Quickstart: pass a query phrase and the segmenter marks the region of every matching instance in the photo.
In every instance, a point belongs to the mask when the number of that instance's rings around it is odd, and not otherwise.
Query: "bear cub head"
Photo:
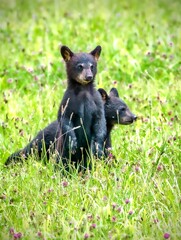
[[[66,46],[62,46],[60,50],[62,56],[66,64],[66,68],[68,80],[69,83],[83,85],[87,85],[93,82],[95,78],[97,71],[97,62],[101,53],[101,46],[97,46],[94,50],[89,53],[74,53]]]
[[[137,118],[130,110],[124,101],[119,98],[119,96],[118,92],[116,88],[112,88],[110,91],[109,96],[107,93],[104,89],[101,88],[97,90],[100,92],[100,93],[104,102],[105,112],[105,114],[107,125],[114,126],[115,124],[128,125],[134,122]]]

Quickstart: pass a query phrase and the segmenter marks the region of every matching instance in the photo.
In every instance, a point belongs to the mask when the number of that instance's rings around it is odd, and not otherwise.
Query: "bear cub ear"
[[[112,88],[110,91],[109,96],[112,97],[118,97],[119,99],[119,94],[116,88]]]
[[[101,46],[98,45],[94,50],[89,53],[94,56],[94,57],[97,62],[100,56],[101,52],[102,49]]]
[[[67,62],[71,59],[74,54],[67,46],[62,46],[60,50],[62,56],[65,62]]]
[[[107,93],[104,89],[100,88],[98,90],[101,95],[102,99],[104,103],[109,99],[109,97]]]

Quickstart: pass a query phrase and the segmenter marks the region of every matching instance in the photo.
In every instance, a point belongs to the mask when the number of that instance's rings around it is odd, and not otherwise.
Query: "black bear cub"
[[[110,91],[109,96],[105,90],[100,88],[99,91],[102,96],[102,98],[104,102],[105,113],[106,121],[107,132],[105,144],[105,149],[111,148],[112,147],[111,142],[111,136],[110,134],[115,124],[119,124],[126,125],[133,123],[137,119],[136,115],[135,115],[131,112],[129,108],[124,101],[119,98],[119,94],[116,88],[112,88]]]
[[[101,47],[97,46],[94,50],[89,53],[74,53],[66,46],[61,46],[61,53],[66,65],[67,77],[68,85],[59,108],[58,115],[58,123],[59,121],[62,136],[58,142],[57,146],[57,150],[59,154],[58,163],[61,160],[66,167],[69,163],[69,162],[82,165],[80,166],[87,167],[87,159],[92,153],[100,159],[104,153],[104,142],[106,134],[106,123],[103,102],[99,93],[95,88],[95,78],[97,71],[97,64],[101,51]]]
[[[109,94],[103,89],[97,89],[101,95],[103,100],[105,113],[107,130],[107,134],[105,140],[105,149],[108,149],[112,147],[111,142],[111,131],[115,124],[127,125],[133,123],[136,119],[136,115],[132,114],[128,107],[119,97],[118,92],[116,88],[112,88]],[[57,120],[50,124],[45,128],[39,132],[35,138],[23,149],[11,155],[7,160],[5,164],[7,165],[14,161],[14,162],[19,161],[24,157],[26,159],[29,155],[34,154],[36,150],[39,158],[44,158],[49,159],[50,155],[55,152],[55,148],[57,141],[61,136],[60,125]]]

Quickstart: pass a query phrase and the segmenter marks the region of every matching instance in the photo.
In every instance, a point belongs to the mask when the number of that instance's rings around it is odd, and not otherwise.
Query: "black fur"
[[[111,138],[110,134],[115,124],[119,124],[126,125],[133,123],[137,118],[129,109],[125,102],[119,98],[119,94],[116,88],[112,88],[110,91],[109,96],[108,95],[104,89],[99,89],[99,91],[102,96],[102,98],[104,102],[105,113],[107,130],[106,140],[105,147],[107,149],[112,147],[111,142]]]
[[[97,46],[91,53],[80,53],[74,54],[67,46],[62,46],[61,51],[62,56],[65,60],[68,80],[68,86],[61,103],[58,113],[58,122],[59,120],[62,135],[60,144],[57,144],[57,150],[60,156],[58,162],[60,161],[60,157],[66,166],[69,162],[80,163],[86,168],[87,166],[87,157],[92,153],[100,158],[103,156],[104,151],[104,142],[106,134],[106,125],[103,102],[100,95],[96,89],[94,82],[97,71],[97,61],[101,52],[101,47]]]
[[[38,154],[38,158],[42,158],[49,159],[50,153],[55,153],[55,148],[57,141],[61,137],[61,133],[59,124],[57,120],[50,124],[45,128],[39,132],[35,138],[23,149],[13,154],[6,160],[5,164],[7,165],[14,161],[14,162],[22,160],[22,157],[26,159],[29,155],[37,153]],[[104,107],[106,119],[107,131],[107,135],[105,141],[105,145],[106,149],[112,148],[111,141],[111,137],[110,133],[115,124],[130,124],[136,120],[136,115],[132,114],[126,104],[120,99],[116,88],[111,89],[109,96],[104,89],[98,89],[102,97],[104,103]],[[42,151],[44,145],[45,151]]]

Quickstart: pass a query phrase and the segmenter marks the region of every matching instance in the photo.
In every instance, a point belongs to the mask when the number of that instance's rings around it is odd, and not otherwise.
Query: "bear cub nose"
[[[137,120],[137,116],[135,114],[133,118],[134,120],[135,122]]]
[[[86,78],[87,81],[92,81],[93,80],[93,76],[92,75],[88,75]]]

